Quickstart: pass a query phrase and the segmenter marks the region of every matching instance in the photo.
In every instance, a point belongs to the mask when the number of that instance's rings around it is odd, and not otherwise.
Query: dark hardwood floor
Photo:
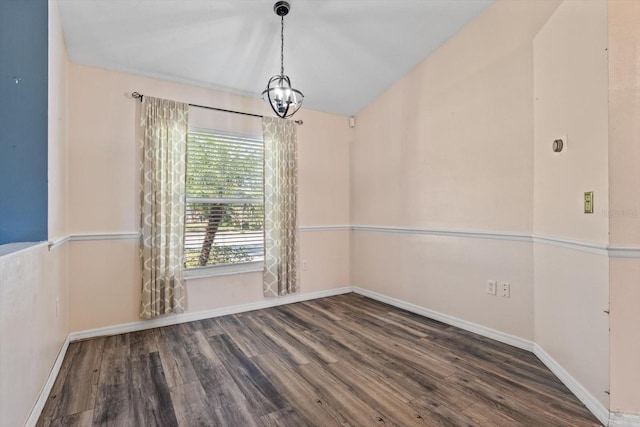
[[[38,426],[383,426],[517,426],[588,426],[601,425],[590,413],[533,354],[392,307],[355,294],[339,296],[145,331],[71,343],[60,372],[39,421]]]

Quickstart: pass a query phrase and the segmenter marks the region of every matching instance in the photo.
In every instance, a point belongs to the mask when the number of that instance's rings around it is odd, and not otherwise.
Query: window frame
[[[185,279],[193,279],[240,274],[247,273],[262,272],[264,269],[265,258],[261,260],[224,264],[201,266],[188,268],[184,266],[183,275]],[[189,137],[192,132],[205,133],[215,136],[242,138],[261,141],[263,145],[262,160],[264,163],[264,142],[261,135],[226,131],[222,130],[200,127],[190,126],[188,130],[187,139],[187,151],[186,168],[189,167],[188,163]],[[185,211],[184,215],[185,225],[183,256],[186,260],[186,237],[187,217],[188,213],[186,208],[188,203],[193,203],[196,198],[189,196],[185,189]],[[262,190],[262,201],[256,204],[264,206],[264,177],[263,175]],[[262,245],[264,249],[264,229],[262,235]],[[238,199],[230,198],[227,200],[240,200]],[[191,198],[192,202],[188,202]]]

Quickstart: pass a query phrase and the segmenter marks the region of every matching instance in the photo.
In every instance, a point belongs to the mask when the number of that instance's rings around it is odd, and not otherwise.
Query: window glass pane
[[[185,266],[189,268],[259,261],[264,259],[264,237],[263,230],[264,218],[263,195],[263,142],[258,137],[229,134],[210,131],[191,130],[188,139],[187,166],[187,194],[185,236]]]

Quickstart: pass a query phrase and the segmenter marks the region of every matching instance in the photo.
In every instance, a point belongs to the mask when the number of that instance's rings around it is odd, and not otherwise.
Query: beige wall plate
[[[584,213],[588,213],[590,214],[594,212],[593,207],[593,193],[592,191],[590,192],[585,192],[584,195]]]

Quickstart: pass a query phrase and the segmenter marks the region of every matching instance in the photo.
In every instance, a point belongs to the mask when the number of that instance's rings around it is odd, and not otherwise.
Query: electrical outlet
[[[486,293],[492,295],[496,295],[497,289],[497,281],[493,280],[488,280],[486,284]]]
[[[500,285],[501,294],[500,292],[501,297],[510,298],[510,284],[507,282],[501,282]]]
[[[309,266],[308,262],[306,259],[302,261],[302,270],[304,271],[308,270]]]

